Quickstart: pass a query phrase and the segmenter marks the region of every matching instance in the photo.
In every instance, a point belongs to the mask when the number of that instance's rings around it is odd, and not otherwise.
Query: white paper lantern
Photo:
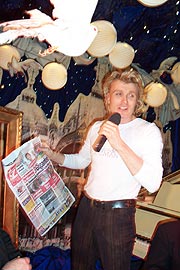
[[[110,52],[109,56],[109,60],[112,65],[117,68],[123,69],[129,66],[132,62],[134,58],[135,54],[133,47],[128,44],[124,42],[117,42],[115,46],[111,52]]]
[[[19,51],[14,47],[10,45],[4,45],[0,46],[0,67],[6,70],[10,69],[8,67],[8,63],[11,63],[12,59],[12,57],[15,57],[17,61],[20,61],[21,56],[20,55]]]
[[[155,83],[153,82],[151,83],[145,87],[144,92],[144,102],[150,106],[153,107],[158,107],[162,105],[165,101],[167,96],[167,90],[165,86],[160,83]]]
[[[155,7],[163,4],[169,0],[139,0],[137,1],[146,6],[152,7]]]
[[[117,32],[113,24],[108,21],[104,20],[93,21],[92,25],[94,25],[98,30],[97,34],[95,38],[88,49],[87,48],[87,52],[91,55],[95,57],[102,57],[108,55],[115,45],[117,40]]]
[[[60,89],[66,84],[67,80],[67,70],[64,66],[64,65],[59,63],[53,62],[52,63],[48,63],[43,69],[42,74],[42,81],[44,85],[44,86],[51,90],[58,90]]]

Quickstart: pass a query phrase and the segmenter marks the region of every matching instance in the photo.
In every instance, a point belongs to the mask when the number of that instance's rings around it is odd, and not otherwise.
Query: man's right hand
[[[25,258],[17,258],[10,261],[3,266],[2,270],[31,270],[32,268],[32,267],[30,263],[30,259],[27,257],[23,257]]]

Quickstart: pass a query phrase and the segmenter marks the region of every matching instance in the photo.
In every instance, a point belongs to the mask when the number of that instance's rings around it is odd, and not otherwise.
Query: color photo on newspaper
[[[6,181],[35,228],[41,236],[45,235],[59,220],[70,208],[74,202],[75,198],[66,186],[61,178],[54,168],[51,161],[49,159],[44,153],[39,150],[39,146],[41,145],[41,141],[39,137],[35,137],[12,152],[2,160],[3,167]]]

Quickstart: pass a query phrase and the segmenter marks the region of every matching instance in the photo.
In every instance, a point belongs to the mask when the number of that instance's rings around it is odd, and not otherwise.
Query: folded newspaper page
[[[35,137],[35,138],[25,143],[20,147],[12,152],[6,157],[2,161],[6,181],[32,223],[40,235],[42,236],[48,232],[70,208],[73,203],[74,203],[75,199],[73,195],[65,185],[59,174],[55,170],[52,163],[46,155],[38,149],[41,144],[41,141],[39,137]]]

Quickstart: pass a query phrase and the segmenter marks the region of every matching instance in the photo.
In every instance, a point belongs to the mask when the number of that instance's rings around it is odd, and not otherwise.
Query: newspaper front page
[[[15,150],[2,160],[3,167],[6,181],[35,228],[41,236],[45,235],[71,207],[75,200],[73,195],[65,185],[62,179],[56,171],[48,157],[42,152],[39,149],[41,142],[39,137],[35,137],[22,145],[22,146]]]

